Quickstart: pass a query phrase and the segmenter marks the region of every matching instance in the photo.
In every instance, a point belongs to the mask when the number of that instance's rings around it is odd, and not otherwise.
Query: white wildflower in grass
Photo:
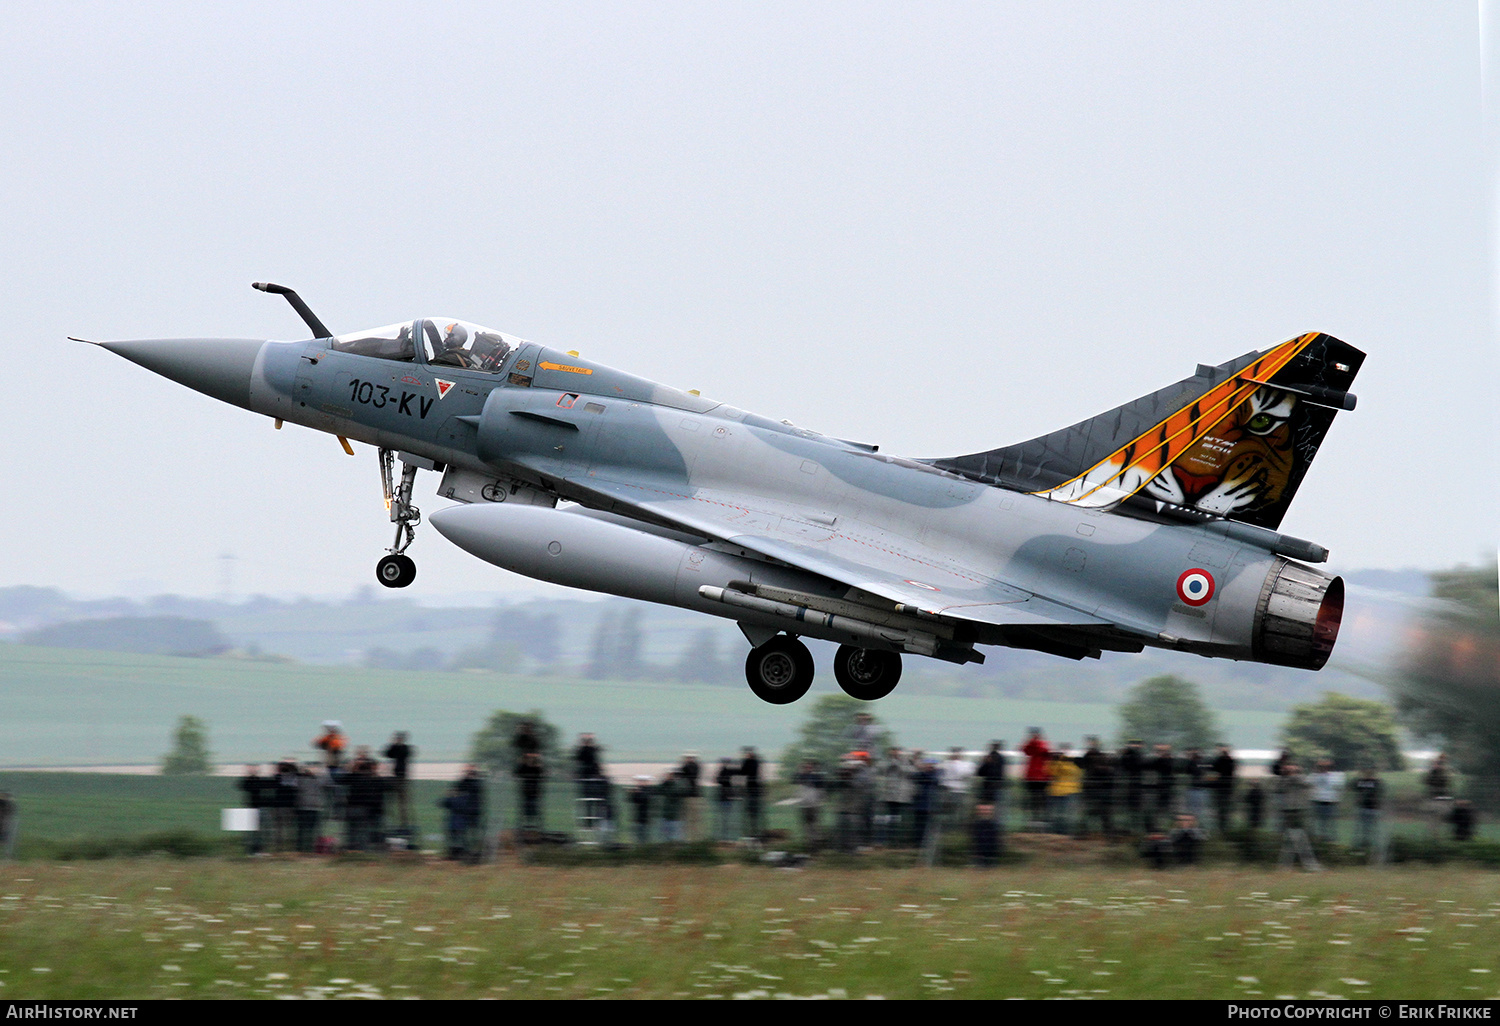
[[[165,964],[161,966],[162,971],[171,972],[180,972],[182,971],[180,966],[173,964]]]
[[[1354,978],[1341,978],[1340,982],[1352,987],[1363,987],[1369,985],[1369,981],[1362,980]]]

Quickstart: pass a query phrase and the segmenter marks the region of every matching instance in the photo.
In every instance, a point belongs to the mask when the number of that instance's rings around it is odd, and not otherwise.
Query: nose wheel
[[[405,588],[416,578],[416,566],[413,560],[404,553],[415,538],[415,525],[421,521],[421,511],[411,503],[411,498],[417,466],[403,461],[399,484],[394,479],[394,452],[383,448],[378,451],[384,496],[391,520],[396,525],[394,541],[386,556],[377,563],[376,576],[380,584],[389,588]]]
[[[382,558],[377,564],[376,572],[377,578],[382,585],[392,588],[404,588],[414,581],[416,574],[416,566],[413,560],[403,554],[391,554]]]
[[[766,703],[781,705],[792,703],[804,696],[811,686],[814,675],[814,660],[806,646],[796,638],[783,634],[750,651],[746,661],[746,677],[752,692]]]

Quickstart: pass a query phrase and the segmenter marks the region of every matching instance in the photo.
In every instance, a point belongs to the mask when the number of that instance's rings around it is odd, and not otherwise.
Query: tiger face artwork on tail
[[[1215,366],[1200,364],[1192,376],[1069,427],[1013,445],[958,457],[923,462],[963,477],[1090,510],[1110,511],[1127,506],[1126,514],[1191,522],[1222,518],[1277,531],[1337,412],[1355,409],[1356,398],[1349,390],[1366,354],[1329,335],[1313,332]]]
[[[1278,503],[1290,484],[1296,460],[1292,420],[1298,408],[1295,394],[1272,387],[1261,387],[1146,484],[1144,492],[1153,498],[1220,516],[1261,509]]]
[[[1242,451],[1237,448],[1248,437],[1261,438],[1260,431],[1274,432],[1276,424],[1285,424],[1297,404],[1285,390],[1265,384],[1318,336],[1309,333],[1266,352],[1232,376],[1214,386],[1084,472],[1059,485],[1033,494],[1090,508],[1111,509],[1156,484],[1160,491],[1147,493],[1153,498],[1216,513],[1201,503],[1206,499],[1234,511],[1252,502],[1264,502],[1263,493],[1274,485],[1279,496],[1290,475],[1285,470],[1273,481],[1264,458],[1270,450],[1256,442],[1246,442]],[[1231,476],[1230,449],[1247,458],[1237,462]],[[1228,489],[1222,493],[1206,494],[1221,484]],[[1289,465],[1289,456],[1279,462]]]

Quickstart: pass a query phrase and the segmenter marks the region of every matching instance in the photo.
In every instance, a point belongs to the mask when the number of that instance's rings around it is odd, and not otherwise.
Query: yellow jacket
[[[1051,777],[1048,788],[1048,795],[1054,797],[1065,797],[1075,795],[1081,792],[1082,771],[1078,765],[1070,759],[1064,757],[1053,761],[1050,765]]]

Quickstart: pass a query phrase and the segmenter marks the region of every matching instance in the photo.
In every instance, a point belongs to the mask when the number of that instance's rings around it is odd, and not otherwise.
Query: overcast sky
[[[910,456],[954,455],[1023,440],[1112,407],[1213,363],[1317,329],[1368,351],[1355,413],[1341,414],[1282,527],[1332,548],[1335,567],[1438,567],[1477,559],[1495,547],[1495,352],[1491,332],[1491,215],[1481,127],[1479,19],[1473,4],[705,3],[681,4],[127,4],[9,3],[0,8],[0,294],[8,381],[0,411],[8,549],[0,584],[51,584],[85,594],[219,591],[223,554],[233,554],[236,592],[343,594],[369,582],[388,536],[373,450],[349,459],[333,439],[214,402],[66,337],[301,337],[302,326],[285,302],[248,289],[252,279],[293,285],[335,332],[430,315],[471,319],[764,414]],[[521,586],[422,528],[415,549],[424,600]],[[421,475],[419,505],[436,509],[435,475]]]

